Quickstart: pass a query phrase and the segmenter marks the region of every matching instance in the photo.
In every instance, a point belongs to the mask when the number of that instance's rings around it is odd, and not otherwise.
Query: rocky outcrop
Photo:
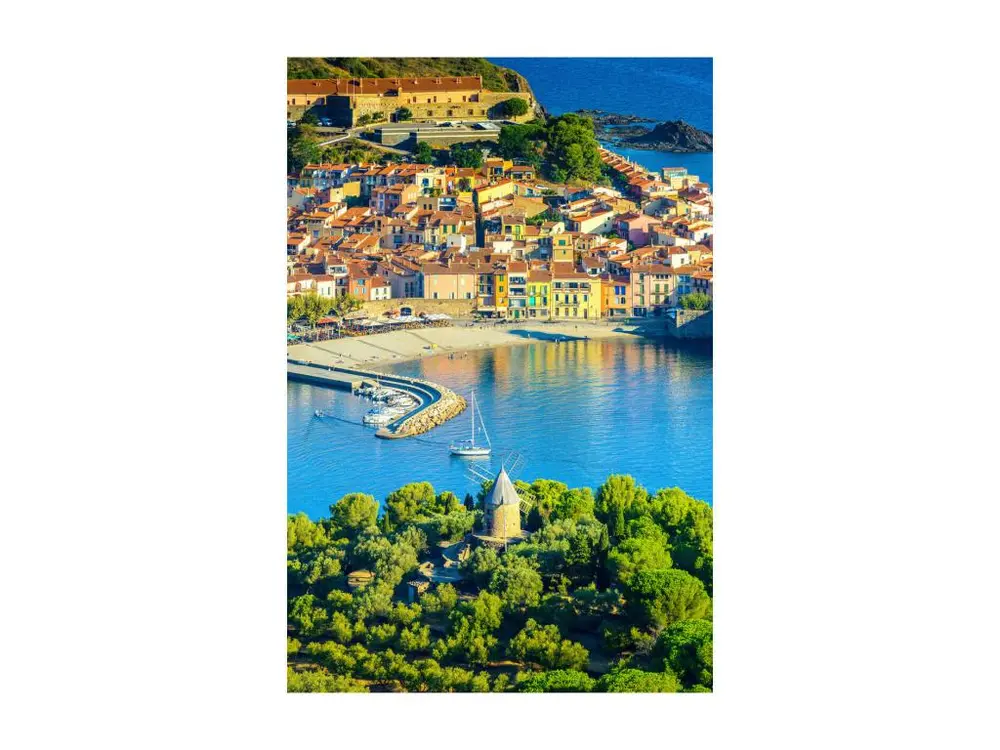
[[[694,127],[680,120],[658,124],[654,129],[643,135],[622,139],[620,144],[631,148],[677,152],[711,152],[713,148],[713,138],[712,134]]]
[[[575,113],[591,118],[596,126],[623,126],[646,122],[654,122],[651,119],[629,114],[622,114],[606,112],[602,110],[590,109],[579,109]]]

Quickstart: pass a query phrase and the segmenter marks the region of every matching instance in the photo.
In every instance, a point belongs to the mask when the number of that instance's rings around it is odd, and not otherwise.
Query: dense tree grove
[[[438,691],[461,692],[704,692],[712,690],[712,508],[675,488],[649,493],[628,475],[613,475],[594,491],[544,479],[514,484],[525,501],[522,517],[523,540],[503,550],[480,544],[465,545],[482,521],[482,504],[490,484],[484,484],[478,499],[438,491],[426,481],[409,484],[389,494],[381,506],[372,496],[353,492],[332,503],[328,517],[314,521],[301,514],[288,517],[288,692]],[[427,581],[428,562],[449,580]]]
[[[599,152],[599,145],[594,130],[593,121],[588,117],[570,113],[549,119],[543,124],[533,122],[522,125],[503,126],[497,144],[497,149],[504,158],[523,160],[541,169],[548,178],[560,183],[573,181],[609,183]]]

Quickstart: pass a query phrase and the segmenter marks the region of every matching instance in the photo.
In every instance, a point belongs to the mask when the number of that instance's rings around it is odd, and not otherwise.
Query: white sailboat
[[[471,436],[469,440],[450,444],[450,451],[452,455],[464,457],[478,457],[489,456],[491,452],[491,448],[488,435],[480,413],[480,422],[487,444],[486,446],[476,446],[475,441],[475,398],[473,391],[470,400],[470,418]]]

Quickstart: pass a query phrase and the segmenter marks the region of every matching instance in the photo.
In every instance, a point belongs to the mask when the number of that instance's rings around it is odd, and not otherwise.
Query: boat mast
[[[474,430],[475,408],[475,404],[474,389],[471,393],[471,401],[470,424],[470,447],[475,447]]]
[[[486,427],[481,415],[481,409],[479,415],[480,421],[486,440],[488,446],[491,447],[491,444]]]

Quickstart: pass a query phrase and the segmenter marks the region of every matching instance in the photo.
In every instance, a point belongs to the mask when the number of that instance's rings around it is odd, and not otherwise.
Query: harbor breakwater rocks
[[[416,381],[437,390],[441,393],[440,398],[428,407],[405,419],[392,431],[386,428],[381,429],[375,434],[379,437],[390,438],[400,438],[412,436],[424,433],[462,413],[467,407],[467,403],[463,397],[444,387],[425,381]]]

